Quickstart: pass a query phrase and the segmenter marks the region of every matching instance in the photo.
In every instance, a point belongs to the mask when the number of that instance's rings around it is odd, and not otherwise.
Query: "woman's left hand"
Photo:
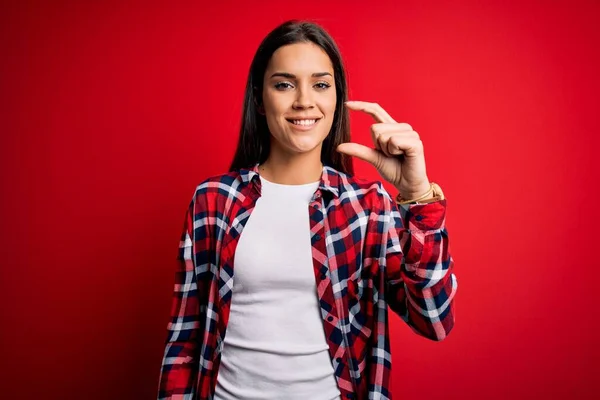
[[[355,143],[342,143],[336,149],[342,153],[359,158],[372,164],[383,178],[397,188],[404,199],[411,199],[419,197],[429,190],[430,184],[426,172],[423,144],[418,133],[414,131],[410,125],[405,123],[397,123],[379,104],[359,101],[350,101],[345,103],[348,108],[364,112],[370,115],[378,122],[370,126],[372,137],[375,148],[371,148]]]

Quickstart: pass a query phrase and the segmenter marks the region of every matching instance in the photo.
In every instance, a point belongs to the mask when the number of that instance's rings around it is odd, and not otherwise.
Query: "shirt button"
[[[424,218],[423,217],[422,215],[418,215],[414,218],[418,221],[420,221]]]
[[[319,234],[316,234],[314,237],[315,240],[318,241],[322,238],[321,237]]]
[[[337,356],[336,360],[339,364],[340,363],[342,362],[342,358],[338,357]]]
[[[318,209],[320,207],[318,206],[320,205],[317,204],[313,205],[314,210],[315,209]]]
[[[349,399],[353,399],[354,397],[355,396],[351,393],[347,393],[349,394],[346,394],[346,397]]]
[[[331,320],[332,322],[334,318],[331,316],[330,316],[326,319],[331,322]]]

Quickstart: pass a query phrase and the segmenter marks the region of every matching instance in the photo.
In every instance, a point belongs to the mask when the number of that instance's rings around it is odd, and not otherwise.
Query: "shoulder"
[[[190,206],[196,208],[205,206],[209,204],[215,204],[215,200],[221,197],[228,197],[237,195],[241,189],[241,185],[243,184],[243,177],[244,171],[237,170],[209,176],[205,178],[196,185],[191,201]]]
[[[196,194],[202,194],[222,190],[228,190],[231,188],[237,188],[241,182],[241,172],[237,170],[210,176],[206,178],[202,181],[196,186]]]

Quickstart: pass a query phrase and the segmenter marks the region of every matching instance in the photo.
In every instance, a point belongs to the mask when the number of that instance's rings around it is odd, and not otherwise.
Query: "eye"
[[[281,91],[288,89],[292,87],[291,83],[287,82],[283,81],[285,82],[279,82],[274,85],[274,87],[278,90],[283,90]]]
[[[325,82],[319,82],[314,85],[317,87],[318,87],[318,89],[324,90],[332,86],[329,83]]]

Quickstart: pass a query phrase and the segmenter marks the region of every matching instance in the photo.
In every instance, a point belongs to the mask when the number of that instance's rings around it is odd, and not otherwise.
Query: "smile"
[[[296,125],[299,125],[308,126],[312,125],[317,122],[316,121],[315,119],[310,119],[312,120],[292,120],[290,121]]]
[[[294,127],[294,128],[302,130],[308,130],[315,126],[321,118],[317,119],[287,119],[287,121],[291,123]]]

